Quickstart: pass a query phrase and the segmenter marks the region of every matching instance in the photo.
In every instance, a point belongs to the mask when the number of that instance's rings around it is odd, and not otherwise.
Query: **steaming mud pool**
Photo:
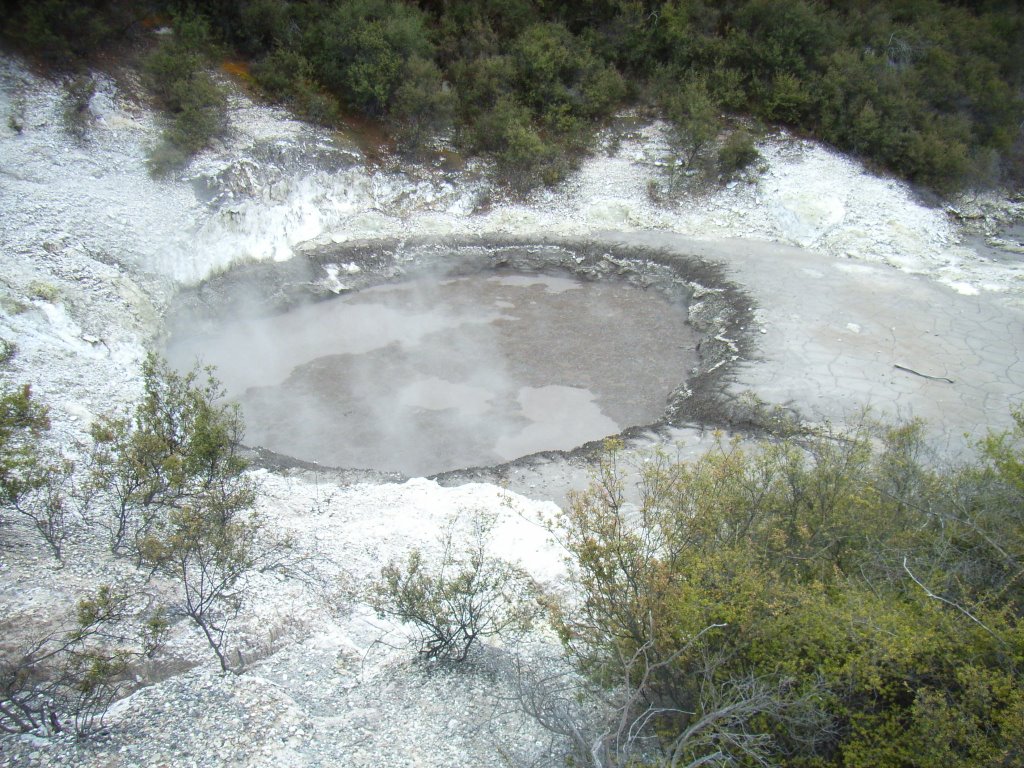
[[[229,312],[199,330],[180,323],[165,349],[170,362],[184,371],[197,361],[214,366],[229,395],[241,404],[247,427],[246,443],[319,464],[425,476],[459,468],[499,464],[539,451],[568,449],[661,419],[669,396],[696,363],[696,335],[688,323],[687,303],[622,280],[584,280],[575,275],[494,270],[465,275],[426,276],[384,283],[323,300],[298,303],[282,312],[256,312],[242,318]]]

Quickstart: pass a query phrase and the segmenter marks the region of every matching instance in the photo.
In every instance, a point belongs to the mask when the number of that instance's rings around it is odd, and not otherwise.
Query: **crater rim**
[[[453,481],[559,459],[588,459],[602,451],[608,438],[626,441],[648,435],[662,435],[672,428],[757,429],[761,426],[749,407],[727,391],[737,364],[750,359],[753,349],[753,301],[744,289],[729,279],[721,265],[685,251],[632,245],[592,239],[475,237],[471,238],[422,238],[399,240],[393,238],[299,245],[291,259],[278,262],[240,262],[193,285],[180,287],[168,303],[160,343],[164,343],[183,322],[209,328],[225,317],[263,317],[282,313],[306,303],[326,300],[371,287],[430,276],[446,278],[493,272],[571,275],[583,281],[614,280],[663,293],[669,300],[686,302],[689,324],[697,334],[696,365],[670,393],[660,418],[651,423],[627,427],[614,436],[588,442],[569,450],[544,450],[498,464],[457,468],[427,476],[438,481]],[[307,469],[362,480],[397,482],[410,477],[397,472],[319,464],[260,447],[244,446],[255,466],[272,470]]]

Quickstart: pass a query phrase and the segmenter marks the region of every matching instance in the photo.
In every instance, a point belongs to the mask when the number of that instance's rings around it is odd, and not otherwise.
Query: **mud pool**
[[[332,299],[301,305],[283,313],[222,322],[205,332],[172,335],[166,350],[169,361],[184,370],[197,360],[214,366],[230,397],[241,403],[250,445],[325,465],[399,472],[413,477],[460,468],[498,464],[541,451],[570,449],[661,418],[669,395],[696,362],[696,338],[684,304],[619,280],[585,281],[572,276],[501,271],[449,278],[425,278],[387,283]]]

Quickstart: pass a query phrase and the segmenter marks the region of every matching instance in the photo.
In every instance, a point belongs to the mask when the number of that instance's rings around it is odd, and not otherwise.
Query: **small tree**
[[[56,558],[60,559],[67,530],[65,515],[67,498],[65,490],[71,478],[73,467],[71,462],[54,456],[42,446],[42,438],[50,428],[48,409],[33,400],[30,385],[25,385],[17,389],[0,394],[0,508],[13,511],[29,521],[48,545]]]
[[[455,521],[441,538],[442,552],[435,569],[428,568],[419,549],[411,551],[404,566],[394,561],[382,569],[381,578],[371,592],[370,603],[381,617],[392,617],[412,625],[417,632],[419,653],[425,658],[460,662],[465,660],[477,640],[500,635],[520,633],[530,628],[539,611],[537,587],[531,577],[519,567],[488,554],[488,546],[495,519],[478,512],[472,519],[469,543],[464,551],[457,551],[454,539]]]
[[[98,421],[91,432],[94,443],[91,466],[92,488],[105,507],[100,519],[109,532],[113,552],[131,551],[139,564],[173,579],[180,588],[177,609],[200,628],[225,672],[230,668],[225,653],[226,623],[239,608],[244,592],[244,576],[254,568],[270,568],[282,562],[290,543],[267,535],[262,518],[251,509],[256,497],[255,486],[238,451],[244,428],[236,405],[223,403],[223,390],[210,370],[175,373],[158,356],[150,355],[143,366],[145,396],[130,418],[108,418]]]
[[[105,585],[77,604],[74,619],[58,629],[20,643],[11,640],[18,632],[12,627],[5,627],[5,640],[0,643],[0,732],[57,734],[68,728],[68,721],[76,734],[85,735],[100,725],[110,703],[124,695],[133,684],[129,670],[133,664],[155,652],[162,640],[167,624],[161,610],[150,610],[136,589]]]
[[[750,134],[743,130],[738,130],[730,133],[718,151],[717,161],[719,172],[723,178],[727,179],[731,178],[747,168],[757,161],[761,157]]]
[[[42,484],[42,457],[39,442],[41,437],[50,427],[48,410],[33,400],[30,385],[24,385],[13,391],[4,391],[0,397],[0,500],[6,508],[15,508],[28,493]]]
[[[191,156],[208,147],[213,140],[225,131],[227,124],[227,98],[223,89],[203,68],[212,48],[210,32],[206,20],[198,16],[182,16],[175,20],[173,35],[163,40],[143,61],[143,72],[145,83],[170,118],[161,143],[152,149],[149,160],[150,172],[161,175],[184,165]]]
[[[188,508],[172,511],[168,525],[160,533],[149,536],[142,543],[143,559],[153,567],[176,581],[181,589],[179,608],[203,633],[223,671],[231,671],[225,651],[226,622],[239,611],[244,593],[243,577],[259,564],[269,564],[270,548],[261,548],[258,537],[262,527],[262,520],[253,513],[224,515],[225,511],[212,505],[206,508]]]
[[[395,90],[390,109],[390,118],[396,138],[404,149],[414,154],[423,150],[438,133],[452,124],[455,102],[453,94],[443,85],[441,72],[433,62],[419,57],[412,57],[406,62],[402,81]]]
[[[171,370],[164,361],[151,353],[143,365],[144,398],[131,417],[104,417],[96,421],[89,432],[93,441],[90,465],[90,486],[104,508],[99,522],[109,530],[111,551],[118,553],[131,550],[139,560],[141,542],[167,526],[172,509],[214,508],[225,522],[237,511],[250,507],[254,499],[254,485],[244,473],[247,464],[238,452],[244,428],[237,406],[223,403],[223,390],[210,369],[180,374]]]
[[[716,104],[708,90],[706,81],[702,79],[693,79],[681,86],[668,86],[664,101],[664,110],[673,127],[673,142],[680,151],[684,166],[690,168],[694,166],[708,147],[712,145],[721,128],[721,121]]]

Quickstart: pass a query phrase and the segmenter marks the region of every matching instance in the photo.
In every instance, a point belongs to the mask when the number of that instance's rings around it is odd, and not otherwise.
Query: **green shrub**
[[[8,363],[14,358],[17,353],[17,346],[15,342],[0,337],[0,365]]]
[[[225,404],[223,390],[211,370],[174,373],[164,361],[151,353],[143,364],[144,396],[132,414],[99,419],[91,425],[92,450],[89,458],[91,502],[103,508],[98,521],[109,533],[112,553],[129,553],[152,573],[162,572],[176,584],[178,592],[175,608],[201,631],[223,670],[231,668],[226,650],[227,623],[235,614],[245,590],[243,576],[253,568],[270,568],[280,564],[290,544],[265,532],[263,519],[251,508],[256,498],[256,485],[245,471],[247,464],[240,454],[240,443],[244,428],[237,405]]]
[[[816,89],[813,84],[807,85],[797,76],[787,72],[782,72],[775,75],[762,98],[763,102],[762,111],[766,118],[773,121],[796,126],[804,124],[815,112],[815,101],[812,94]]]
[[[392,98],[389,119],[394,127],[393,132],[400,146],[407,151],[416,152],[427,144],[429,140],[451,125],[454,114],[454,97],[442,82],[442,74],[434,62],[413,56],[406,62],[401,83],[396,89]]]
[[[0,526],[12,523],[5,513],[14,512],[18,519],[29,522],[46,543],[58,561],[62,556],[62,548],[69,529],[66,516],[67,488],[74,467],[71,463],[43,444],[42,438],[50,429],[48,409],[34,401],[29,385],[10,390],[5,386],[0,391]]]
[[[675,2],[534,3],[529,0],[498,0],[413,3],[409,0],[347,0],[343,2],[292,2],[285,0],[191,4],[174,1],[172,9],[203,8],[175,21],[175,37],[164,40],[146,67],[156,95],[169,111],[186,111],[197,131],[180,127],[172,139],[198,146],[198,135],[217,124],[198,109],[173,104],[172,82],[187,81],[204,66],[213,30],[256,63],[253,70],[266,93],[325,123],[336,119],[336,105],[385,120],[407,147],[424,143],[427,131],[446,130],[451,98],[458,104],[459,135],[473,143],[480,132],[473,126],[508,98],[530,110],[530,127],[554,155],[539,163],[548,170],[569,165],[589,140],[598,121],[608,118],[627,96],[653,99],[703,149],[700,105],[670,94],[698,81],[714,108],[791,125],[918,183],[946,191],[967,184],[1015,183],[1024,177],[1023,17],[1006,3],[954,3],[939,1],[822,4],[813,0],[731,0],[727,3]],[[135,5],[105,1],[11,3],[11,12],[0,19],[6,38],[22,49],[63,64],[110,40],[109,30],[133,28]],[[416,71],[431,90],[415,92]],[[702,155],[687,143],[688,164]],[[24,121],[14,116],[10,127],[20,132]],[[436,76],[454,92],[436,90]],[[422,62],[430,62],[438,69],[427,73]],[[530,143],[520,129],[517,144]]]
[[[729,178],[744,170],[757,161],[760,156],[752,136],[743,129],[731,132],[718,151],[718,165],[719,173],[725,178]]]
[[[693,166],[715,139],[721,129],[721,120],[718,108],[708,90],[706,80],[699,78],[688,81],[679,87],[667,82],[661,85],[661,100],[664,111],[674,130],[674,145],[682,152],[684,166]]]
[[[312,72],[311,64],[299,53],[291,49],[278,48],[252,65],[252,75],[260,87],[272,98],[278,100],[287,100],[295,96],[310,79]]]
[[[625,94],[625,84],[617,71],[597,58],[583,40],[575,36],[560,24],[548,23],[534,25],[526,29],[513,44],[513,58],[516,70],[516,89],[521,99],[545,124],[563,132],[576,130],[576,120],[580,118],[591,119],[608,115]]]
[[[564,147],[546,141],[533,125],[530,110],[510,97],[502,97],[493,109],[479,116],[472,128],[472,143],[475,149],[491,154],[496,162],[496,170],[501,180],[517,192],[524,192],[542,183],[552,184],[561,179],[568,168],[568,157]]]
[[[821,6],[801,0],[751,0],[742,4],[734,20],[734,35],[730,42],[734,60],[743,62],[746,70],[770,81],[778,74],[785,73],[800,77],[818,67],[820,59],[836,49],[838,41],[838,33],[833,18]]]
[[[32,298],[39,299],[51,303],[55,303],[59,298],[60,294],[58,289],[55,285],[39,280],[34,280],[29,285],[27,291],[28,295]]]
[[[172,144],[191,154],[207,147],[213,138],[222,134],[226,126],[226,96],[221,88],[206,72],[194,72],[189,79],[176,82],[175,90],[175,101],[179,107],[174,111],[172,124],[166,135]]]
[[[379,115],[385,112],[399,83],[405,62],[415,56],[431,60],[434,51],[426,27],[426,16],[416,7],[394,0],[356,0],[336,7],[305,30],[303,51],[319,81],[345,104],[368,114]]]
[[[459,103],[459,111],[465,122],[471,125],[482,115],[494,109],[501,99],[511,97],[514,89],[515,67],[512,57],[504,55],[490,55],[468,60],[457,60],[450,70]]]
[[[191,156],[209,146],[212,140],[223,133],[227,124],[227,98],[223,90],[204,69],[205,60],[212,48],[209,26],[203,17],[190,16],[176,19],[173,36],[163,41],[144,59],[143,68],[146,84],[169,116],[169,124],[163,133],[163,141],[152,149],[148,161],[151,172],[160,175],[184,165]]]
[[[289,46],[297,42],[294,38],[294,19],[287,0],[251,0],[241,4],[238,22],[231,31],[234,38],[245,54],[258,55],[266,51],[279,50],[281,46]]]
[[[1024,731],[1024,696],[1018,683],[1022,672],[1024,595],[1019,569],[1024,550],[1024,412],[1016,410],[1014,431],[992,435],[982,443],[979,463],[941,472],[926,464],[920,423],[883,427],[867,425],[851,433],[798,433],[745,450],[736,442],[722,444],[693,463],[678,464],[659,454],[648,458],[632,504],[627,502],[615,447],[602,459],[590,489],[572,497],[552,529],[571,556],[574,597],[556,610],[556,624],[581,673],[604,688],[587,703],[602,717],[586,754],[608,756],[600,765],[675,765],[728,759],[738,764],[849,765],[984,765],[1014,758]]]
[[[166,109],[173,111],[181,108],[180,100],[187,91],[182,85],[187,83],[203,66],[212,46],[210,29],[206,20],[199,16],[183,16],[175,19],[172,34],[161,39],[157,47],[146,56],[142,64],[145,84]]]
[[[316,124],[329,127],[337,125],[342,115],[341,105],[333,95],[322,91],[310,83],[302,82],[295,98],[296,109],[298,113],[308,120]]]
[[[0,23],[0,29],[20,48],[32,56],[38,56],[56,65],[65,66],[77,59],[89,56],[115,38],[119,20],[122,25],[125,20],[114,18],[119,15],[109,0],[36,0],[28,3],[16,3],[14,9],[3,9],[6,17]]]
[[[57,619],[57,631],[51,622],[45,633],[42,628],[25,630],[25,616],[6,616],[5,641],[0,651],[0,729],[9,734],[53,735],[71,730],[79,737],[92,735],[102,728],[104,714],[112,702],[125,696],[135,685],[131,667],[143,661],[157,650],[169,625],[161,610],[143,606],[151,601],[141,599],[138,589],[127,585],[121,586],[103,585],[93,594],[79,599],[72,617]]]
[[[455,542],[453,522],[441,540],[442,554],[439,562],[432,568],[428,566],[419,550],[411,551],[404,565],[393,561],[382,569],[381,578],[370,594],[370,603],[381,617],[391,617],[412,625],[416,631],[418,652],[426,659],[463,662],[476,642],[492,637],[504,636],[508,639],[529,629],[539,613],[538,594],[535,584],[525,571],[488,553],[488,548],[495,520],[478,513],[472,517],[469,538],[465,549],[460,551]]]

